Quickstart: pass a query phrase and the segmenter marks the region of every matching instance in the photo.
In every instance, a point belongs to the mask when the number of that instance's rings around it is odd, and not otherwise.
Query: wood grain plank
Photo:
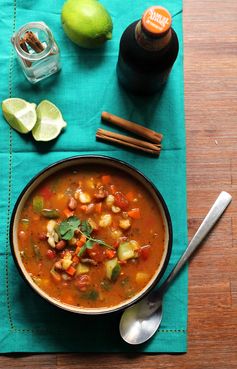
[[[10,369],[14,368],[21,369],[57,369],[57,360],[56,355],[46,354],[41,355],[35,354],[29,354],[31,355],[23,354],[14,354],[10,355],[2,355],[0,358],[0,369]]]

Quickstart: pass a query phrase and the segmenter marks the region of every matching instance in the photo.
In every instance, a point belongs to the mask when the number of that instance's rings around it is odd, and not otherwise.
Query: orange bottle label
[[[161,35],[165,33],[169,30],[171,26],[172,20],[171,14],[164,8],[159,6],[155,6],[148,8],[144,13],[142,19],[142,25],[144,29],[148,32],[158,36],[159,35]]]

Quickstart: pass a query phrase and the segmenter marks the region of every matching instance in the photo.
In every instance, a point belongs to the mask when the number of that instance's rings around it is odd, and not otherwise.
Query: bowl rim
[[[171,254],[173,242],[173,230],[171,218],[168,208],[164,199],[160,192],[151,180],[139,170],[132,165],[125,162],[125,161],[112,157],[104,155],[88,155],[75,155],[57,161],[45,167],[41,170],[29,180],[18,196],[13,208],[11,216],[9,230],[11,254],[12,254],[15,264],[22,278],[33,291],[45,301],[65,311],[77,314],[86,315],[99,315],[110,314],[115,312],[122,311],[138,302],[148,295],[150,291],[156,287],[167,269]],[[56,167],[68,162],[72,162],[76,160],[82,160],[82,159],[86,160],[95,159],[99,159],[107,161],[107,163],[113,162],[117,165],[121,166],[120,171],[124,167],[142,177],[143,180],[151,187],[161,204],[167,224],[167,233],[168,235],[167,250],[162,267],[148,288],[145,287],[143,293],[136,297],[130,301],[122,303],[113,307],[98,308],[98,311],[90,309],[82,308],[67,304],[59,301],[53,298],[39,287],[49,298],[39,293],[33,285],[27,278],[18,261],[16,254],[14,243],[13,235],[15,219],[18,207],[21,203],[22,199],[26,192],[34,183],[38,179],[44,174]],[[44,180],[53,174],[51,173],[42,180]],[[70,306],[75,309],[71,311]],[[145,189],[150,192],[148,188]]]

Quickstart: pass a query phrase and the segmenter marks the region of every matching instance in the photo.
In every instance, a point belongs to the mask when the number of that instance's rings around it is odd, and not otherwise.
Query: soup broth
[[[149,282],[159,268],[164,252],[164,226],[160,210],[157,204],[145,188],[131,176],[117,170],[105,167],[103,171],[93,166],[80,166],[80,168],[71,168],[56,173],[40,184],[29,197],[24,205],[20,215],[18,229],[18,241],[21,258],[26,269],[35,283],[51,297],[61,302],[83,308],[111,307],[119,304],[139,293]]]

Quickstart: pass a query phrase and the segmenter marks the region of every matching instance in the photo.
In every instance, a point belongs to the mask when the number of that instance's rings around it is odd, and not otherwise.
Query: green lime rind
[[[64,120],[60,111],[54,104],[47,100],[43,100],[38,106],[36,110],[37,116],[37,121],[35,125],[32,130],[33,138],[37,141],[50,141],[56,138],[60,134],[62,129],[66,127],[67,123]]]
[[[61,17],[62,25],[65,32],[70,39],[72,41],[78,45],[85,48],[92,48],[97,47],[103,44],[108,40],[112,38],[113,23],[110,15],[101,3],[96,0],[69,0],[65,2],[62,10]]]
[[[32,130],[36,123],[37,117],[35,108],[36,106],[35,104],[31,104],[24,100],[19,98],[11,98],[5,99],[2,103],[2,109],[3,115],[8,124],[15,130],[22,134],[26,134]]]

